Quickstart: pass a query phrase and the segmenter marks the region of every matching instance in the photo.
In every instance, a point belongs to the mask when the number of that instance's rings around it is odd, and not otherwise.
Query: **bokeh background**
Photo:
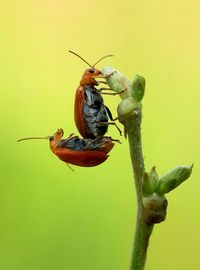
[[[146,170],[155,165],[160,176],[176,165],[195,163],[193,174],[189,180],[167,196],[169,203],[167,220],[156,227],[151,238],[146,270],[200,270],[199,253],[200,229],[199,198],[200,188],[199,147],[200,129],[199,125],[200,71],[200,1],[160,1],[156,0],[142,1],[94,1],[8,0],[0,3],[1,40],[0,45],[1,59],[0,63],[1,119],[0,224],[0,269],[7,270],[128,270],[136,212],[136,201],[127,141],[122,138],[123,145],[116,145],[107,161],[98,167],[90,168],[74,167],[74,173],[50,152],[47,141],[31,141],[17,144],[16,139],[23,137],[52,135],[59,127],[64,128],[66,136],[70,133],[77,133],[73,118],[74,95],[83,71],[87,68],[86,64],[67,52],[70,48],[92,63],[108,53],[116,55],[99,63],[98,68],[109,65],[121,71],[131,80],[136,73],[145,76],[147,83],[143,111],[143,142]],[[119,98],[106,96],[105,101],[115,116]],[[115,138],[119,138],[119,133],[111,126],[108,134]]]

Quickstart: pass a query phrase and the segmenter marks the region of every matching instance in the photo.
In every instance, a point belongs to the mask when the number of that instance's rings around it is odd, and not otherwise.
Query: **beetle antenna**
[[[84,59],[79,55],[76,53],[70,50],[69,51],[69,52],[77,56],[78,57],[88,65],[91,67],[94,67],[90,64]]]
[[[115,55],[107,55],[101,58],[94,64],[93,65],[92,67],[96,67],[94,66],[99,63],[99,62],[105,58],[109,57],[113,57]]]
[[[39,139],[49,139],[50,137],[51,136],[48,136],[44,137],[30,137],[18,139],[17,142],[23,141],[26,140]]]

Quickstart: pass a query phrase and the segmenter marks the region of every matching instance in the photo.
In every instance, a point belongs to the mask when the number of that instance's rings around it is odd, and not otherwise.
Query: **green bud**
[[[188,179],[191,174],[193,166],[194,165],[189,166],[183,165],[176,167],[170,171],[160,179],[158,187],[156,190],[157,193],[161,195],[162,195],[169,192],[174,189],[187,179]]]
[[[129,115],[134,109],[141,108],[141,103],[133,102],[135,101],[131,98],[133,97],[128,97],[130,98],[127,98],[121,101],[119,105],[118,106],[117,110],[119,118],[123,118]]]
[[[168,204],[166,199],[163,195],[161,196],[155,193],[154,193],[151,195],[146,197],[142,197],[142,201],[144,209],[143,210],[143,217],[146,223],[150,225],[154,224],[159,223],[165,220],[167,211],[167,206]]]
[[[135,78],[133,79],[132,86],[132,95],[133,99],[137,101],[138,102],[140,102],[142,99],[144,95],[145,89],[145,78],[139,75],[135,75]]]
[[[143,177],[143,181],[142,186],[143,196],[148,196],[154,193],[158,185],[158,183],[159,179],[154,165],[149,173],[149,174],[145,172]]]
[[[125,91],[121,94],[120,95],[121,99],[124,99],[128,97],[131,90],[131,82],[120,72],[111,67],[105,67],[101,70],[103,74],[104,75],[108,85],[112,90],[118,93]]]

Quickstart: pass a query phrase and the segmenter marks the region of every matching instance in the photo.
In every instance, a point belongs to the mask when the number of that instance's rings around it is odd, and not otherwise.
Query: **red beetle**
[[[108,122],[108,117],[112,121],[114,120],[110,111],[108,107],[104,105],[102,97],[100,93],[102,89],[107,89],[105,88],[98,89],[94,87],[100,84],[95,80],[98,78],[104,78],[103,73],[99,70],[95,68],[95,65],[103,59],[113,55],[107,55],[98,60],[94,65],[91,65],[79,55],[69,50],[69,52],[77,56],[90,66],[90,68],[86,69],[81,79],[80,84],[76,91],[75,97],[74,112],[74,117],[77,128],[80,134],[85,138],[91,138],[102,137],[107,131],[109,125],[115,125],[119,131],[121,136],[121,131],[117,126],[115,122]]]
[[[18,142],[23,140],[36,139],[48,139],[49,141],[50,147],[52,151],[58,158],[67,163],[79,166],[87,167],[91,167],[96,166],[104,162],[108,158],[108,154],[111,150],[113,148],[114,144],[111,138],[107,137],[92,139],[81,139],[77,136],[70,135],[67,139],[62,139],[64,133],[63,129],[58,129],[56,133],[52,136],[40,137],[33,137],[25,138],[18,140]]]

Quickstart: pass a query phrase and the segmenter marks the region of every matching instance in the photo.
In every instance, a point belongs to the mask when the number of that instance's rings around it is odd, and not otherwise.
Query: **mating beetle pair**
[[[82,136],[83,140],[76,136],[70,136],[66,139],[61,139],[64,133],[62,129],[60,129],[52,136],[43,137],[41,138],[49,139],[50,147],[53,153],[60,159],[67,163],[80,166],[87,167],[97,166],[102,163],[108,158],[108,154],[114,145],[113,141],[118,141],[112,139],[109,137],[104,137],[109,125],[115,125],[121,134],[121,132],[113,120],[112,115],[108,107],[104,105],[102,96],[100,95],[101,90],[94,87],[100,83],[95,80],[98,78],[103,78],[103,75],[101,71],[95,68],[95,65],[110,55],[104,56],[93,65],[91,65],[76,53],[69,51],[70,52],[77,56],[91,67],[85,71],[81,79],[80,84],[76,91],[74,109],[74,117],[77,128]],[[36,139],[40,137],[23,138],[19,140]],[[107,122],[110,117],[111,122]]]

